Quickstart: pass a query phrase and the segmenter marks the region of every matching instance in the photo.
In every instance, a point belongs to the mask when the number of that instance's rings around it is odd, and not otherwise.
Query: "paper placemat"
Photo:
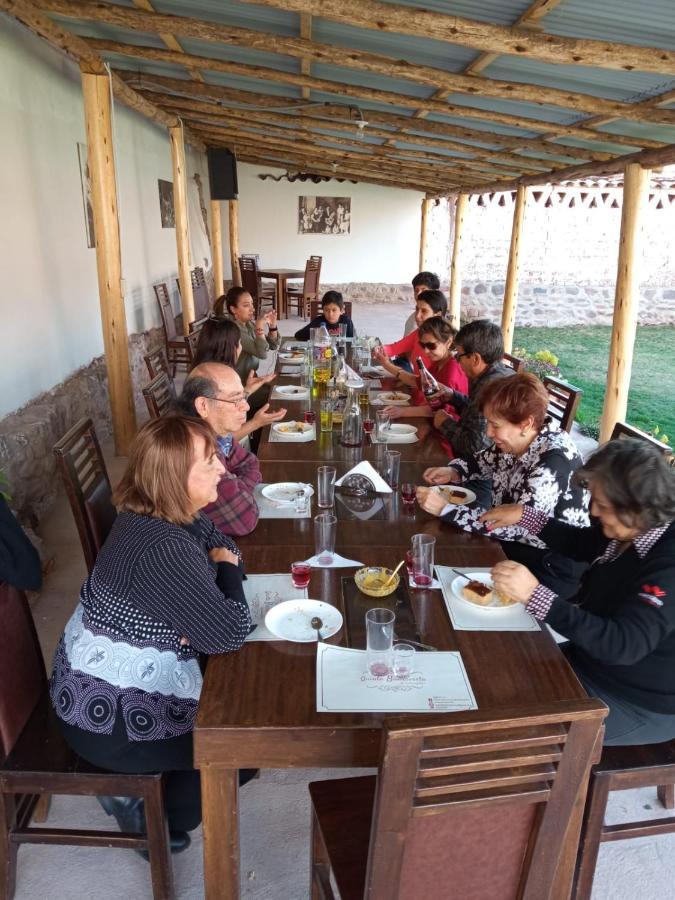
[[[306,562],[313,567],[320,568],[358,567],[363,567],[363,563],[358,561],[345,558],[334,552],[332,563],[327,563],[319,562],[318,557],[315,555],[306,560]]]
[[[259,575],[249,575],[243,583],[243,590],[250,609],[252,621],[257,627],[246,637],[246,642],[280,640],[277,636],[273,635],[264,625],[265,616],[270,608],[284,601],[299,598],[307,598],[307,589],[298,589],[293,586],[291,576],[287,574],[261,574]]]
[[[311,508],[312,498],[310,497],[307,504],[307,511],[301,514],[297,513],[293,504],[283,504],[270,500],[262,495],[262,489],[267,486],[267,483],[259,483],[254,490],[254,498],[258,507],[260,519],[304,519],[311,518]]]
[[[310,442],[316,440],[316,426],[314,425],[306,438],[304,435],[301,439],[284,436],[270,427],[268,435],[268,442],[278,442],[297,443],[297,444]]]
[[[366,669],[366,652],[319,642],[317,652],[316,699],[318,712],[385,712],[438,713],[478,709],[460,652],[415,653],[412,672],[403,679],[392,674],[380,677],[371,676]]]
[[[482,611],[479,607],[474,608],[455,597],[451,589],[451,584],[457,576],[449,566],[435,566],[435,572],[441,584],[446,607],[453,626],[457,630],[486,631],[540,631],[540,626],[536,619],[526,611],[522,604],[495,612]],[[466,573],[475,572],[489,573],[490,569],[477,567],[457,567],[458,571]]]

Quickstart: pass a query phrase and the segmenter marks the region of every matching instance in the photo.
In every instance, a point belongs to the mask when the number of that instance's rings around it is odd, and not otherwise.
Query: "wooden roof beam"
[[[183,47],[176,39],[174,35],[169,33],[160,33],[160,37],[167,47],[178,52],[184,53]],[[134,5],[140,9],[152,13],[156,11],[149,0],[133,0]],[[203,82],[204,79],[199,70],[189,67],[187,69],[192,79]]]
[[[596,115],[603,114],[665,124],[675,124],[675,110],[637,109],[633,105],[575,92],[518,82],[474,77],[451,73],[441,69],[418,65],[350,48],[318,43],[304,39],[223,25],[183,16],[164,15],[88,0],[38,0],[44,9],[63,15],[154,33],[166,33],[292,56],[304,61],[310,60],[367,71],[394,78],[400,78],[469,96],[482,96],[538,104],[548,104]],[[302,75],[310,74],[302,67]]]
[[[304,40],[310,41],[312,29],[312,17],[307,13],[300,13],[300,37]],[[300,73],[307,76],[311,75],[311,63],[309,57],[305,56],[301,58],[301,66]],[[304,86],[301,90],[302,99],[307,100],[310,98],[310,89]]]
[[[548,63],[597,67],[625,71],[639,71],[675,75],[675,51],[665,49],[543,34],[524,28],[506,27],[412,7],[369,0],[242,0],[244,1],[300,13],[304,12],[357,27],[437,39],[481,51],[536,59]]]

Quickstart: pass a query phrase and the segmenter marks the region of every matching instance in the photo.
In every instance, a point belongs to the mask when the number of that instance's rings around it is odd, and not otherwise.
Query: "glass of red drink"
[[[427,587],[431,585],[433,579],[435,538],[426,534],[415,534],[412,539],[413,576],[414,586],[420,588]]]
[[[294,587],[300,589],[305,589],[308,587],[311,575],[311,566],[305,562],[295,562],[291,564],[292,583]]]
[[[401,488],[401,494],[404,504],[414,504],[416,497],[416,489],[414,484],[410,483],[402,483]]]
[[[362,426],[364,433],[368,434],[372,434],[375,425],[374,420],[367,418],[363,420]]]
[[[304,422],[310,424],[314,424],[316,420],[316,413],[312,410],[306,410],[303,416]]]
[[[405,554],[405,559],[408,576],[412,579],[413,573],[413,557],[412,550],[408,550]]]

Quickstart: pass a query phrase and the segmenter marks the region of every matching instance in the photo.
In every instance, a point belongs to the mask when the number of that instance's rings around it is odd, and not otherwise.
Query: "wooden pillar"
[[[625,420],[639,305],[639,283],[640,241],[644,213],[647,207],[651,171],[631,162],[626,167],[624,174],[623,200],[617,276],[607,382],[600,436],[600,443],[609,440],[615,423],[620,420]]]
[[[189,324],[195,320],[195,312],[190,269],[189,223],[187,199],[186,166],[183,133],[181,124],[169,128],[171,147],[173,171],[173,189],[175,216],[175,223],[179,279],[183,317],[183,332],[186,336],[189,332]]]
[[[137,427],[129,362],[128,338],[121,275],[121,258],[111,111],[110,85],[107,75],[89,73],[83,70],[81,74],[82,80],[95,236],[96,240],[96,256],[102,327],[112,419],[115,451],[119,455],[126,455]]]
[[[211,200],[211,245],[213,266],[214,286],[214,298],[218,298],[223,294],[224,290],[223,256],[222,249],[221,205],[219,200]]]
[[[233,285],[241,286],[241,278],[238,261],[239,257],[238,211],[238,200],[229,200],[229,233],[232,280]]]
[[[521,241],[528,189],[520,184],[517,191],[513,218],[510,248],[503,304],[501,328],[503,333],[505,351],[510,353],[512,351],[517,302]]]
[[[419,260],[418,271],[420,272],[425,270],[425,264],[427,241],[428,213],[431,201],[424,197],[421,202],[421,228],[420,237]]]
[[[449,284],[449,315],[452,323],[456,328],[460,328],[461,292],[462,284],[461,261],[461,247],[463,230],[469,198],[467,194],[462,193],[457,196],[455,208],[453,249],[451,261]]]

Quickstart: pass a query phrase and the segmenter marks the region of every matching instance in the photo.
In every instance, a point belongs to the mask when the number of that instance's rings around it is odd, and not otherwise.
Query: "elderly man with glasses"
[[[183,415],[206,420],[217,435],[218,455],[220,462],[226,467],[218,487],[218,498],[203,510],[222,533],[232,536],[239,536],[251,533],[257,524],[259,513],[254,496],[254,488],[262,480],[257,457],[240,445],[233,435],[244,425],[249,407],[238,373],[228,365],[210,362],[199,365],[190,372],[177,403],[178,411]]]

